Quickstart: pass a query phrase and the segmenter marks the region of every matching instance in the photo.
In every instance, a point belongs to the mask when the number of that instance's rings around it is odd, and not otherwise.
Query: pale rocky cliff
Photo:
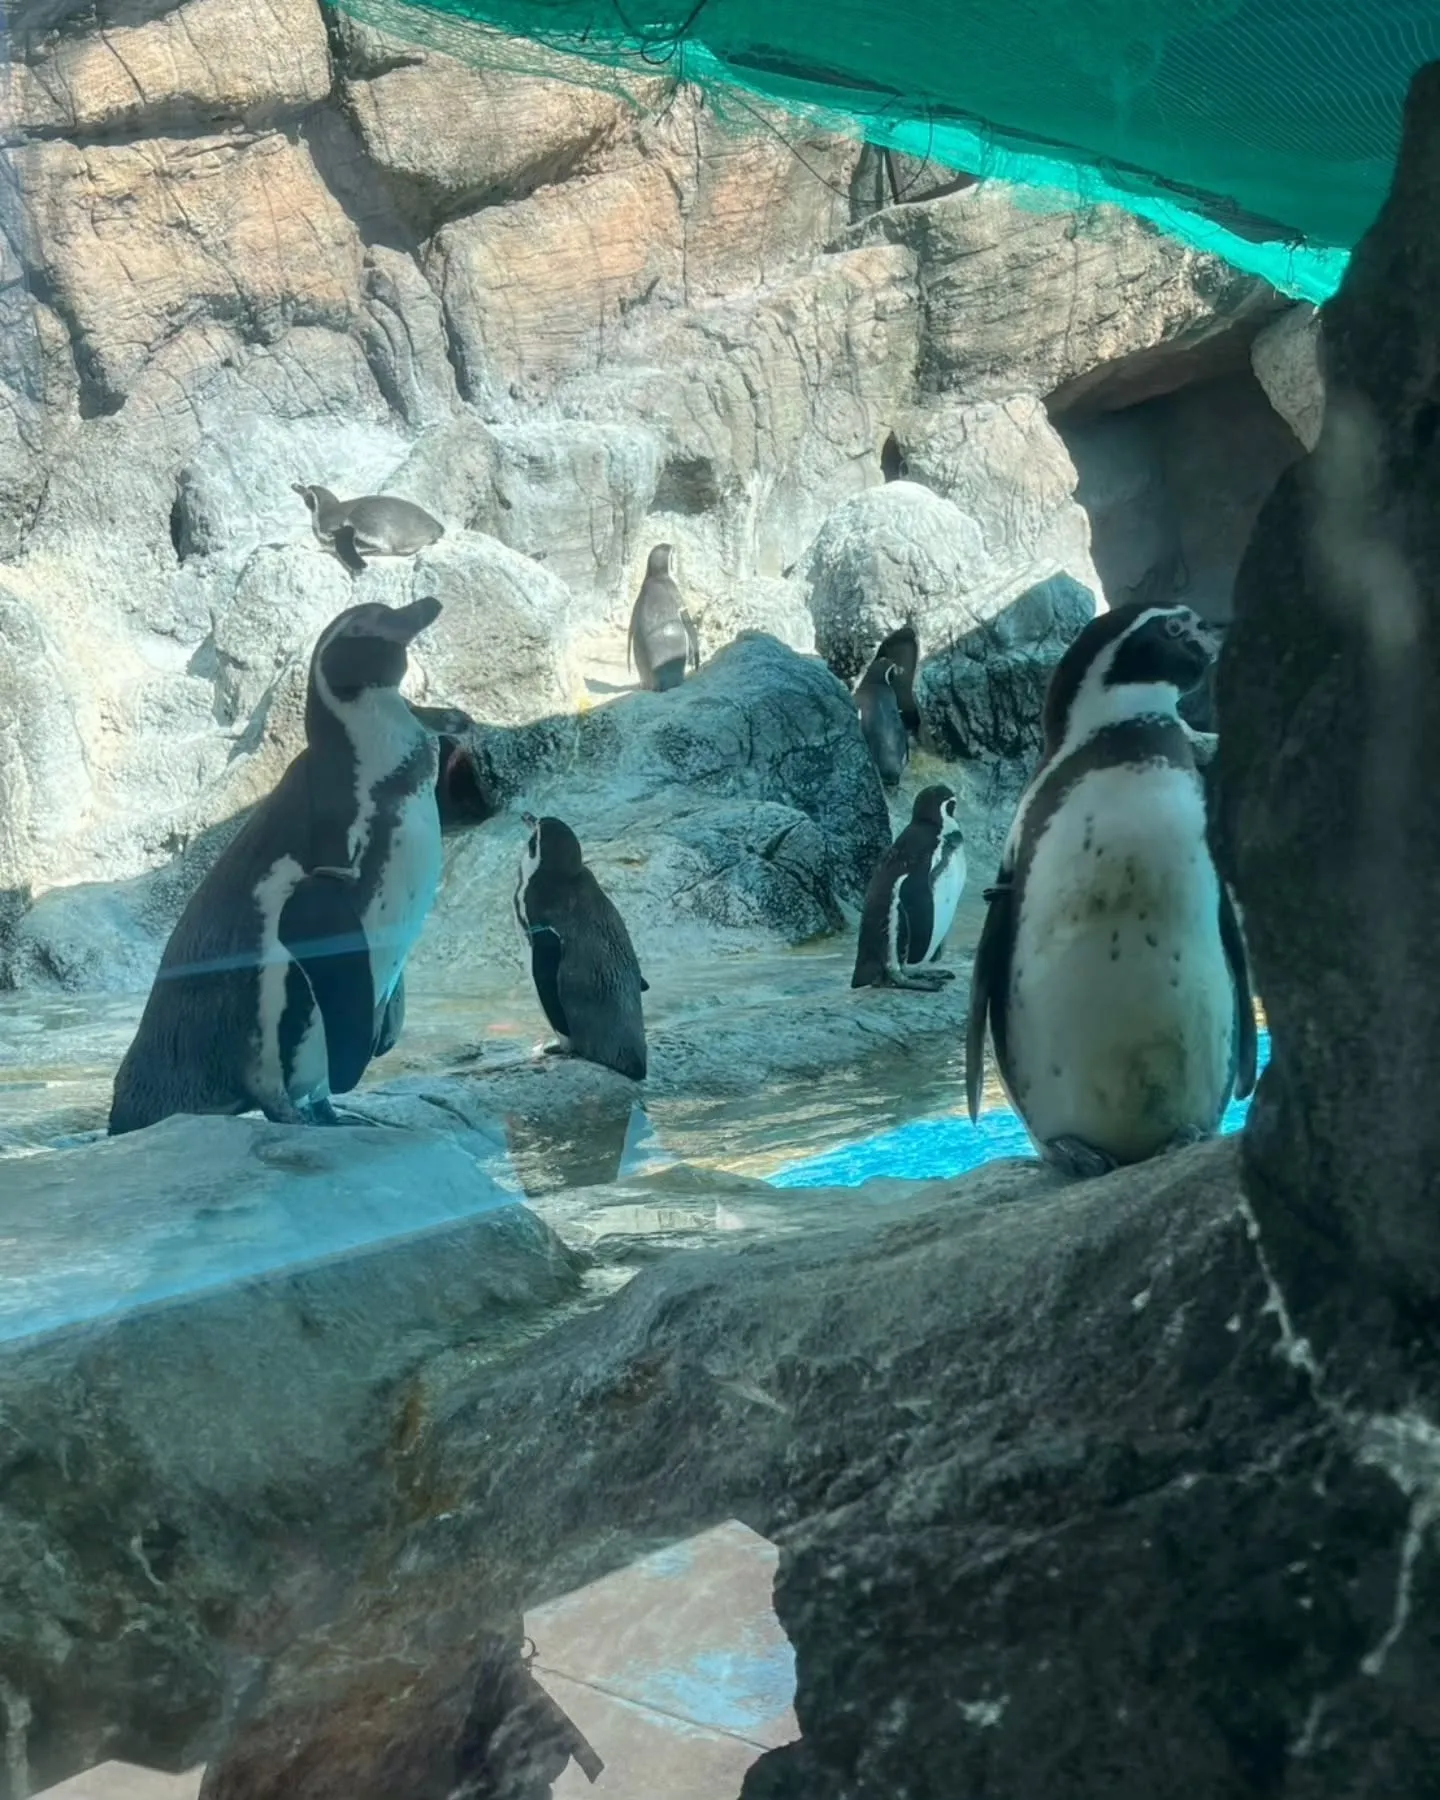
[[[576,713],[624,687],[624,624],[649,545],[671,539],[710,654],[749,626],[855,673],[828,611],[838,584],[869,581],[873,615],[910,610],[934,652],[1037,582],[1063,571],[1088,586],[1183,585],[1185,522],[1158,459],[1138,491],[1113,427],[1154,434],[1176,388],[1192,403],[1185,488],[1243,525],[1294,440],[1248,371],[1249,341],[1282,304],[1271,291],[1117,213],[1041,210],[991,182],[877,211],[861,148],[777,116],[740,133],[696,92],[661,78],[623,79],[553,56],[551,75],[476,68],[388,39],[308,0],[133,0],[78,9],[61,2],[13,7],[5,119],[0,373],[0,869],[10,917],[56,886],[141,877],[266,791],[296,747],[304,662],[319,626],[355,598],[439,593],[446,612],[415,657],[410,690],[506,727]],[[413,565],[375,569],[357,586],[312,540],[293,482],[408,494],[446,521],[445,539]],[[1262,416],[1258,451],[1206,437],[1215,393]],[[935,497],[927,509],[874,495],[888,456]],[[1116,542],[1134,551],[1138,507],[1145,552],[1117,578]]]

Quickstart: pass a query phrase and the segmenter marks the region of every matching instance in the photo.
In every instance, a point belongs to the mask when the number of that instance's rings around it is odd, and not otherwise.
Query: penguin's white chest
[[[437,895],[443,866],[440,825],[432,778],[400,803],[377,884],[364,909],[362,920],[370,957],[376,1011],[389,1000]]]
[[[939,865],[932,878],[932,928],[929,943],[921,960],[927,962],[937,956],[951,927],[966,882],[967,866],[959,830],[955,828],[942,839],[937,858]]]
[[[1010,1094],[1037,1143],[1071,1135],[1123,1162],[1155,1154],[1183,1128],[1216,1129],[1230,1093],[1236,998],[1219,930],[1219,882],[1207,847],[1202,789],[1193,771],[1158,764],[1101,769],[1082,778],[1040,832],[1021,893],[1006,1009]]]

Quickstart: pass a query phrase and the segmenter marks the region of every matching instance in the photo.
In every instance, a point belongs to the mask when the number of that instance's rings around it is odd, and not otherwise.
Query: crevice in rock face
[[[660,473],[649,510],[653,513],[672,513],[686,515],[701,515],[719,506],[723,498],[723,491],[713,461],[707,457],[676,457],[666,462]]]
[[[907,478],[908,472],[908,463],[895,433],[892,429],[888,434],[882,446],[880,456],[882,474],[886,483]]]

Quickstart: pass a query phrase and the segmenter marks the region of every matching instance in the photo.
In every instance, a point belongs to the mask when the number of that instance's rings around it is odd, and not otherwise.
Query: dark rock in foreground
[[[958,1183],[857,1195],[845,1226],[728,1250],[673,1257],[642,1275],[602,1311],[564,1326],[483,1376],[440,1370],[413,1390],[412,1491],[448,1496],[395,1553],[385,1602],[417,1629],[441,1582],[475,1627],[514,1641],[518,1611],[725,1518],[736,1517],[781,1545],[776,1611],[797,1649],[801,1743],[766,1755],[750,1772],[745,1800],[950,1800],[959,1795],[1114,1800],[1423,1795],[1434,1791],[1437,1580],[1432,1551],[1414,1536],[1426,1439],[1403,1418],[1355,1415],[1307,1369],[1240,1202],[1233,1139],[1074,1188],[1027,1164],[996,1165]],[[223,1757],[212,1792],[325,1800],[338,1791],[320,1775],[292,1784],[297,1730],[322,1740],[374,1671],[356,1670],[351,1698],[299,1650],[230,1753],[251,1768],[251,1785],[228,1788]],[[348,1800],[382,1800],[384,1753],[351,1775]],[[365,1604],[326,1633],[336,1645],[367,1633]],[[402,1698],[391,1718],[399,1742],[424,1715]],[[273,1745],[270,1782],[254,1778],[255,1745]]]
[[[29,1732],[15,1750],[40,1788],[115,1754],[182,1768],[205,1753],[229,1691],[251,1655],[283,1644],[301,1621],[331,1610],[389,1515],[407,1444],[399,1392],[413,1369],[458,1344],[472,1361],[492,1357],[580,1298],[582,1263],[529,1211],[496,1190],[462,1149],[435,1134],[362,1127],[324,1131],[239,1119],[174,1118],[145,1131],[72,1151],[6,1159],[0,1195],[0,1676],[30,1707]]]
[[[1219,685],[1217,852],[1243,903],[1256,977],[1272,1027],[1276,1055],[1261,1082],[1247,1139],[1247,1188],[1302,1328],[1322,1355],[1338,1349],[1370,1398],[1384,1405],[1426,1404],[1440,1418],[1440,1112],[1435,1103],[1440,1064],[1440,818],[1433,773],[1440,764],[1440,96],[1440,64],[1429,64],[1412,83],[1393,189],[1322,315],[1325,415],[1316,448],[1282,478],[1260,516],[1240,570]]]

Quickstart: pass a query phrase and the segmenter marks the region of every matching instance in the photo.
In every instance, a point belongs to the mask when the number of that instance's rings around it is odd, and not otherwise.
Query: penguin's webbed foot
[[[309,1102],[303,1113],[306,1122],[320,1126],[340,1126],[345,1122],[336,1111],[329,1097],[323,1096]]]
[[[1042,1147],[1042,1158],[1055,1169],[1076,1179],[1093,1179],[1112,1172],[1118,1165],[1115,1159],[1089,1145],[1077,1137],[1062,1136],[1047,1141]]]
[[[903,990],[930,992],[937,992],[945,981],[954,978],[950,971],[928,969],[923,971],[886,971],[884,985]]]

